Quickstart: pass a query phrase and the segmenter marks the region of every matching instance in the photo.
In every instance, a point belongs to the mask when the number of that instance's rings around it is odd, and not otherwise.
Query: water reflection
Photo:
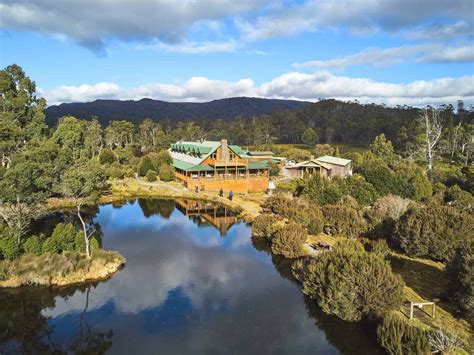
[[[311,309],[312,302],[305,300],[289,271],[289,264],[284,258],[271,257],[265,246],[251,240],[249,227],[221,208],[199,205],[200,213],[196,212],[192,202],[173,201],[167,200],[139,200],[118,206],[102,205],[90,221],[101,226],[104,247],[120,251],[127,259],[127,266],[107,282],[60,289],[25,288],[0,292],[0,327],[1,353],[16,352],[55,352],[79,350],[97,353],[203,353],[287,354],[322,353],[374,353],[375,346],[363,328],[352,327]],[[358,347],[345,346],[347,331],[354,335]]]

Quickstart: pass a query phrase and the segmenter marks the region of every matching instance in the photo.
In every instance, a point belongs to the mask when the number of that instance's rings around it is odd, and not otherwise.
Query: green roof
[[[263,161],[252,162],[248,162],[248,169],[267,169],[269,168],[267,159]]]
[[[190,163],[182,161],[183,160],[173,159],[173,166],[178,169],[183,170],[185,171],[194,166],[196,165],[191,163]]]
[[[240,146],[234,145],[229,145],[228,147],[238,155],[239,155],[239,156],[244,154],[245,152],[246,151],[242,150]]]
[[[351,160],[347,159],[340,158],[331,156],[325,156],[321,157],[316,159],[315,158],[316,162],[321,161],[321,162],[336,165],[345,166],[351,162]]]

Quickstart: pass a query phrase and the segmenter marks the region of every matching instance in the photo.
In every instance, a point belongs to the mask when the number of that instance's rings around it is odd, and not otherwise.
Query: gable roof
[[[352,160],[346,159],[330,156],[325,156],[315,159],[316,162],[320,162],[330,164],[342,166],[344,166],[348,165],[351,161]]]

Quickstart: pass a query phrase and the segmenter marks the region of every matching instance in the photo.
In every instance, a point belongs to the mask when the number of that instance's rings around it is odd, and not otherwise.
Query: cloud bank
[[[236,81],[228,81],[214,80],[203,77],[193,77],[184,82],[171,84],[163,83],[152,83],[131,88],[124,88],[115,83],[106,82],[91,85],[87,84],[76,86],[61,86],[48,90],[39,90],[41,95],[46,98],[50,105],[66,102],[85,102],[101,99],[137,100],[145,97],[169,101],[177,101],[200,102],[223,98],[242,96],[315,101],[324,98],[333,98],[343,100],[358,100],[364,103],[383,103],[391,106],[396,105],[408,105],[421,106],[429,104],[436,105],[454,103],[459,99],[463,99],[467,104],[474,104],[474,76],[465,76],[457,78],[444,78],[416,81],[406,84],[390,83],[372,80],[368,78],[355,78],[334,75],[327,71],[318,71],[314,73],[306,73],[295,71],[277,77],[260,85],[256,85],[252,79],[247,78]]]

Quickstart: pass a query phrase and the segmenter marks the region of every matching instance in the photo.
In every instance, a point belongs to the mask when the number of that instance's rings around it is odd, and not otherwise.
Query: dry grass
[[[12,261],[0,261],[0,287],[17,287],[23,285],[56,285],[61,286],[90,281],[101,280],[109,277],[118,270],[125,262],[125,258],[118,253],[113,251],[99,250],[93,252],[92,258],[87,258],[84,254],[76,252],[67,252],[60,254],[47,254],[39,256],[29,255],[24,255]]]

